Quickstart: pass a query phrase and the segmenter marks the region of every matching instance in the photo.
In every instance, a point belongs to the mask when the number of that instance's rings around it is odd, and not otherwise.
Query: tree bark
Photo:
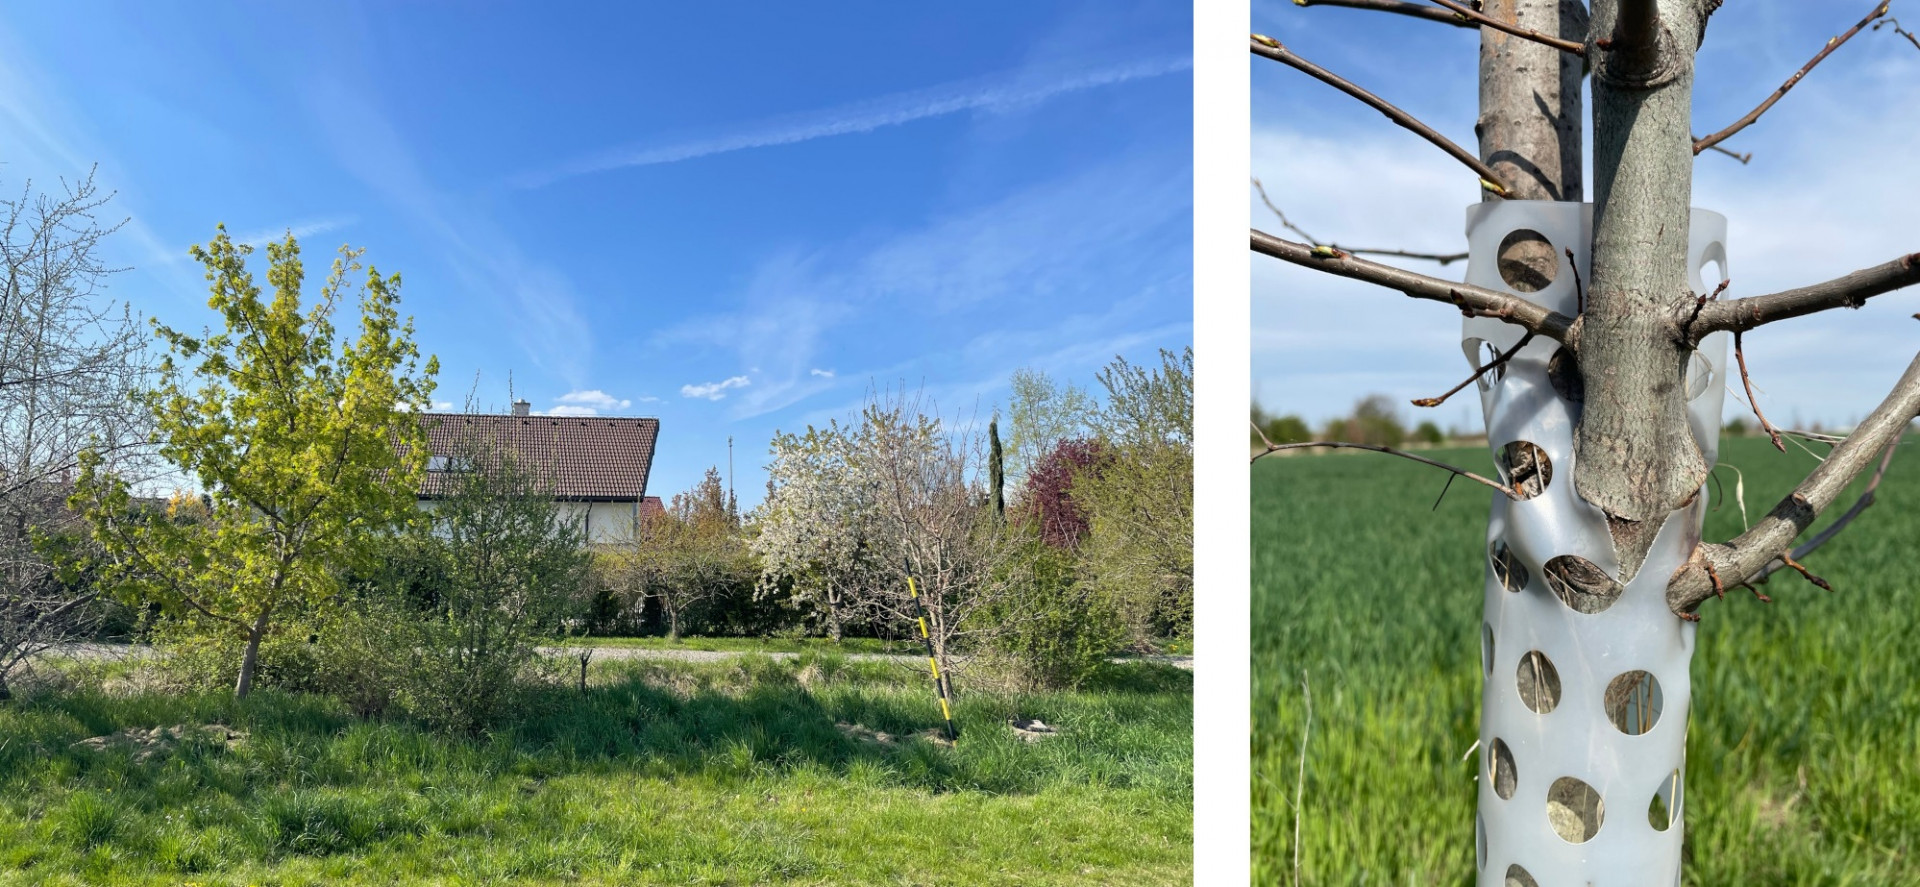
[[[1509,190],[1510,199],[1573,201],[1582,200],[1581,87],[1583,60],[1568,53],[1491,28],[1482,28],[1479,66],[1480,110],[1475,128],[1482,160],[1495,170]],[[1589,18],[1583,4],[1572,0],[1488,0],[1480,8],[1486,16],[1578,43],[1586,40]]]
[[[247,640],[235,689],[236,698],[241,699],[247,698],[252,688],[258,660],[258,650],[268,625],[271,612],[270,608],[264,608],[248,631]]]
[[[1693,301],[1686,265],[1693,152],[1690,114],[1694,56],[1705,14],[1691,0],[1602,0],[1594,5],[1593,34],[1612,36],[1594,42],[1595,200],[1591,274],[1586,311],[1572,329],[1585,386],[1584,410],[1575,438],[1574,480],[1578,494],[1607,513],[1624,583],[1636,574],[1666,517],[1697,494],[1710,469],[1687,421],[1684,378],[1691,350],[1679,333],[1679,310]]]

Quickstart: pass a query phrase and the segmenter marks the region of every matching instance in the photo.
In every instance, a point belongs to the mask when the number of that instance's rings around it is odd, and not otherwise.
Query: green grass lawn
[[[727,663],[623,662],[598,665],[589,694],[556,687],[530,696],[520,723],[478,739],[446,739],[398,721],[357,721],[327,699],[262,691],[240,704],[224,694],[44,694],[0,709],[0,884],[945,884],[1171,884],[1191,881],[1191,674],[1149,663],[1117,666],[1088,691],[1019,697],[973,694],[959,699],[962,740],[952,749],[917,735],[939,723],[928,688],[893,666],[816,655],[782,663],[750,655]],[[74,742],[130,727],[225,724],[248,733],[235,747],[201,737],[170,744],[142,762],[131,748],[76,748]],[[1003,726],[1012,713],[1060,725],[1058,737],[1023,743]],[[885,743],[842,732],[843,721],[904,738]]]
[[[1252,473],[1252,847],[1256,884],[1290,881],[1294,859],[1295,792],[1301,790],[1299,861],[1305,883],[1472,884],[1474,769],[1480,683],[1478,656],[1488,492],[1462,483],[1433,511],[1445,473],[1388,456],[1343,454],[1261,460]],[[1920,446],[1911,437],[1880,490],[1878,503],[1807,563],[1836,587],[1830,595],[1786,572],[1765,587],[1776,603],[1764,606],[1743,590],[1704,606],[1692,671],[1694,694],[1687,754],[1685,883],[1692,884],[1920,884]],[[1726,440],[1720,462],[1742,470],[1749,518],[1759,518],[1811,469],[1815,460],[1795,447],[1781,456],[1763,438]],[[1742,530],[1732,471],[1721,468],[1724,494],[1706,522],[1708,540],[1730,539]],[[1484,449],[1432,453],[1438,459],[1490,474],[1492,461]],[[1296,785],[1306,708],[1302,675],[1311,685],[1313,721],[1303,788]],[[1828,518],[1852,504],[1850,492]]]

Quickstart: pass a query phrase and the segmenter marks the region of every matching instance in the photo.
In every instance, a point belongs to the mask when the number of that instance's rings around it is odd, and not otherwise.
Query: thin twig
[[[1287,217],[1268,196],[1260,179],[1256,177],[1250,180],[1258,193],[1262,202],[1281,222],[1282,226],[1304,238],[1314,246],[1326,246],[1348,253],[1399,257],[1435,261],[1444,267],[1452,262],[1466,260],[1470,255],[1465,252],[1449,254],[1425,253],[1393,249],[1348,247],[1335,242],[1321,241],[1290,221]]]
[[[1262,202],[1278,219],[1284,228],[1295,233],[1315,246],[1327,245],[1342,248],[1335,244],[1329,244],[1315,237],[1290,221],[1285,214],[1269,197],[1261,180],[1257,177],[1251,177],[1250,181],[1255,188]],[[1355,252],[1348,248],[1347,252]]]
[[[1782,429],[1783,434],[1832,445],[1836,445],[1845,440],[1844,436],[1835,435],[1791,429]]]
[[[1250,463],[1278,451],[1308,448],[1343,448],[1367,450],[1397,456],[1452,472],[1456,475],[1476,482],[1501,492],[1513,500],[1518,501],[1522,498],[1509,486],[1457,467],[1386,446],[1346,442],[1317,441],[1285,444],[1266,443],[1266,451],[1252,455]]]
[[[1693,150],[1695,155],[1740,131],[1755,121],[1789,91],[1810,71],[1831,53],[1874,20],[1886,15],[1890,6],[1890,0],[1878,0],[1870,13],[1858,23],[1839,37],[1830,39],[1820,52],[1790,77],[1758,106],[1726,128],[1694,142]]]
[[[1528,29],[1491,17],[1450,0],[1431,0],[1436,4],[1450,10],[1456,15],[1482,26],[1488,27],[1584,58],[1587,52],[1584,44],[1556,37]]]
[[[1905,30],[1900,26],[1897,19],[1892,17],[1888,17],[1883,21],[1874,24],[1872,30],[1877,31],[1884,25],[1890,25],[1896,35],[1905,36],[1916,49],[1920,49],[1920,38],[1916,38],[1913,33]]]
[[[1766,418],[1760,409],[1754,393],[1742,347],[1741,332],[1735,331],[1734,336],[1734,349],[1749,404],[1759,421],[1763,430],[1767,432],[1774,446],[1782,453],[1787,452],[1780,433]]]
[[[1393,13],[1466,28],[1475,26],[1448,12],[1418,3],[1404,0],[1293,0],[1294,4],[1301,7],[1318,6],[1341,7]]]
[[[1807,542],[1793,549],[1788,555],[1796,560],[1807,558],[1834,537],[1876,501],[1876,490],[1887,471],[1899,442],[1897,438],[1887,447],[1878,467],[1865,488],[1852,506],[1839,518]],[[1754,581],[1764,581],[1775,572],[1788,566],[1783,560],[1775,559],[1761,570]],[[1816,582],[1830,590],[1830,586]]]
[[[1502,197],[1507,196],[1508,190],[1494,170],[1476,156],[1402,110],[1364,89],[1300,57],[1273,38],[1255,34],[1250,36],[1250,51],[1254,54],[1286,64],[1344,92],[1379,111],[1390,120],[1427,140],[1477,173],[1483,189]]]
[[[1569,262],[1569,266],[1573,274],[1576,293],[1576,316],[1584,313],[1584,287],[1578,269],[1574,253],[1568,248],[1564,250]]]
[[[1781,555],[1780,559],[1786,567],[1792,568],[1798,572],[1811,583],[1829,592],[1834,590],[1827,581],[1811,572],[1804,566],[1795,560],[1789,552]]]
[[[1452,304],[1468,315],[1495,317],[1557,341],[1565,341],[1571,318],[1510,294],[1437,278],[1355,257],[1334,248],[1323,246],[1316,247],[1287,240],[1253,229],[1250,233],[1250,250],[1315,270],[1371,283],[1401,292],[1408,296]]]
[[[1465,380],[1438,397],[1414,399],[1410,402],[1417,407],[1437,407],[1449,398],[1490,371],[1507,363],[1534,338],[1534,333],[1528,332],[1511,348],[1480,368]]]
[[[1735,152],[1719,145],[1716,144],[1703,146],[1708,150],[1711,150],[1733,158],[1737,160],[1744,165],[1749,164],[1753,154],[1750,152],[1744,154]],[[1699,141],[1696,137],[1695,142]]]

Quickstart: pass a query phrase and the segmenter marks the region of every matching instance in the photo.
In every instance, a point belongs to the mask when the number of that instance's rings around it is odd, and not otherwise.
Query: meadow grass
[[[1297,789],[1301,881],[1310,884],[1471,884],[1474,876],[1473,815],[1480,675],[1478,662],[1488,494],[1463,483],[1431,511],[1446,475],[1424,466],[1371,454],[1262,459],[1252,473],[1252,850],[1256,884],[1292,882]],[[1693,708],[1687,743],[1685,884],[1920,884],[1920,546],[1920,442],[1910,437],[1881,487],[1877,504],[1807,562],[1837,589],[1831,595],[1785,572],[1764,587],[1776,603],[1764,605],[1742,589],[1703,607],[1692,671]],[[1749,519],[1758,519],[1815,465],[1793,445],[1781,456],[1763,439],[1726,439],[1720,463],[1741,469]],[[1727,540],[1742,531],[1733,471],[1723,467],[1705,537]],[[1490,475],[1491,457],[1482,449],[1434,453],[1436,458]],[[1303,680],[1310,684],[1313,716],[1304,787],[1296,785],[1306,708]],[[1854,499],[1850,491],[1816,531]]]
[[[749,655],[723,663],[620,662],[597,664],[588,693],[558,686],[531,692],[517,722],[486,736],[448,739],[399,720],[357,720],[327,698],[259,691],[242,703],[223,693],[45,693],[0,709],[0,884],[761,884],[1172,884],[1192,879],[1191,674],[1151,663],[1115,666],[1083,692],[1028,695],[965,693],[957,700],[962,739],[950,749],[920,735],[940,722],[926,683],[894,664],[809,654],[787,662]],[[232,748],[212,739],[182,740],[140,761],[132,748],[93,749],[73,743],[124,729],[182,724],[225,724],[248,735]],[[1059,737],[1023,743],[1003,725],[1015,714],[1060,725]],[[843,722],[900,737],[885,743],[846,733]]]

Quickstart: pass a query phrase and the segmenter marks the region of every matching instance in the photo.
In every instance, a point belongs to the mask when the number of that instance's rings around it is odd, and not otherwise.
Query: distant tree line
[[[1272,415],[1256,403],[1251,408],[1251,442],[1261,444],[1263,432],[1265,439],[1276,444],[1307,442],[1317,440],[1350,442],[1397,447],[1410,442],[1425,445],[1441,445],[1449,436],[1432,420],[1421,420],[1409,431],[1394,400],[1385,395],[1373,394],[1359,400],[1349,415],[1331,418],[1322,425],[1317,435],[1304,419],[1294,414]]]

